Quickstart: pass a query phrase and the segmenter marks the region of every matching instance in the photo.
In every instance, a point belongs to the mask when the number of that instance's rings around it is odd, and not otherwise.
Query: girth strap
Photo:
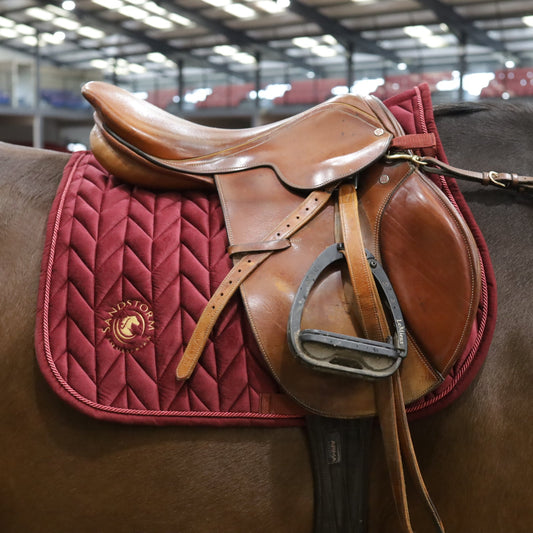
[[[187,379],[191,376],[202,353],[209,336],[219,316],[233,295],[245,279],[274,252],[287,247],[288,239],[315,216],[326,205],[332,193],[324,191],[313,191],[302,203],[279,223],[263,240],[267,246],[262,247],[254,243],[252,249],[237,262],[224,279],[212,296],[200,317],[176,370],[177,379]],[[280,247],[272,246],[274,240],[282,243]]]
[[[433,503],[430,498],[421,475],[416,458],[408,426],[398,370],[391,377],[377,380],[374,388],[377,408],[394,498],[400,520],[403,533],[413,533],[409,515],[402,455],[413,479],[440,533],[444,533],[444,528]],[[390,335],[387,319],[372,275],[366,260],[358,213],[357,191],[353,184],[343,184],[339,190],[339,209],[345,253],[351,280],[356,295],[356,311],[366,335],[373,340],[385,341]]]

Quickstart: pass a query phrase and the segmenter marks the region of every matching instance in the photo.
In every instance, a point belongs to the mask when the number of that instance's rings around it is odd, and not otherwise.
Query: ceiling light
[[[105,33],[102,31],[98,29],[88,26],[83,26],[78,29],[78,34],[84,37],[86,37],[92,39],[101,39],[105,37]]]
[[[73,11],[76,7],[76,5],[74,1],[72,0],[64,0],[62,3],[61,7],[66,10],[69,11]]]
[[[420,25],[416,25],[414,26],[407,26],[403,29],[405,33],[411,37],[416,38],[428,37],[432,35],[432,31],[426,26]]]
[[[307,37],[297,37],[292,39],[292,43],[297,46],[303,48],[312,48],[318,45],[318,41],[315,39]]]
[[[257,7],[271,14],[279,13],[285,11],[287,6],[281,4],[281,2],[277,2],[272,0],[259,0],[256,4]]]
[[[243,4],[237,3],[231,3],[223,7],[224,11],[241,19],[250,18],[254,17],[257,14],[254,10],[248,7]]]
[[[101,69],[106,69],[109,65],[108,61],[103,59],[94,59],[90,61],[90,65],[94,68]]]
[[[313,47],[311,50],[314,54],[320,57],[332,57],[337,55],[337,51],[333,48],[329,46],[325,45],[318,45],[320,46]]]
[[[17,24],[15,28],[20,34],[25,35],[34,35],[35,33],[35,29],[27,25],[23,24]]]
[[[124,3],[120,0],[92,0],[92,2],[102,6],[103,7],[110,9],[117,9],[124,5]]]
[[[129,64],[129,71],[136,74],[141,74],[146,72],[146,67],[142,65],[134,63],[130,63],[132,64]]]
[[[165,55],[161,53],[157,52],[152,52],[147,54],[147,59],[152,62],[159,63],[164,63],[167,59]]]
[[[254,56],[244,52],[239,52],[232,56],[232,59],[239,62],[243,64],[252,64],[256,62]]]
[[[21,41],[25,44],[32,47],[37,46],[38,42],[37,37],[32,35],[33,36],[28,35],[23,37],[22,37]]]
[[[397,64],[397,69],[401,71],[403,71],[407,70],[407,64],[403,62],[401,62]]]
[[[148,15],[147,11],[144,10],[132,5],[125,5],[117,9],[118,12],[127,17],[131,18],[135,20],[140,20],[145,19]]]
[[[323,36],[323,41],[328,44],[330,45],[334,45],[338,44],[338,42],[336,38],[333,35],[327,34]]]
[[[53,14],[46,10],[38,7],[33,7],[26,9],[25,13],[34,18],[44,21],[49,21],[55,18]]]
[[[80,23],[74,20],[66,18],[61,17],[53,19],[53,24],[54,24],[64,29],[71,31],[76,30],[80,27]]]
[[[429,36],[420,38],[420,42],[430,48],[437,48],[446,46],[446,41],[443,37],[435,35],[431,35]]]
[[[528,15],[530,16],[526,16],[522,17],[522,21],[526,26],[533,27],[533,15]]]
[[[49,11],[54,14],[58,17],[68,17],[69,13],[60,7],[51,4],[47,4],[45,8],[48,12]]]
[[[213,51],[217,54],[225,56],[231,56],[237,53],[239,51],[236,47],[228,45],[219,45],[213,47]]]
[[[230,0],[205,0],[203,1],[213,6],[214,7],[223,7],[227,5],[232,1]]]
[[[40,36],[43,42],[47,43],[48,44],[56,45],[60,44],[64,41],[66,36],[64,32],[60,31],[57,31],[52,34],[50,33],[44,33]]]
[[[171,21],[158,16],[149,16],[143,20],[144,23],[152,27],[159,29],[167,29],[172,28],[173,25]]]
[[[143,5],[143,8],[157,15],[163,16],[167,16],[169,12],[165,9],[159,6],[154,2],[153,1],[149,1]]]
[[[3,17],[0,16],[0,27],[4,27],[9,28],[14,26],[15,24],[15,22],[13,20]]]
[[[508,68],[514,68],[516,65],[515,61],[511,60],[507,60],[506,62],[505,60],[505,67]]]
[[[178,14],[174,13],[169,13],[168,17],[171,21],[177,24],[184,26],[190,26],[193,24],[191,20]]]
[[[18,32],[15,30],[11,28],[0,28],[0,37],[2,37],[8,39],[13,39],[19,36]]]

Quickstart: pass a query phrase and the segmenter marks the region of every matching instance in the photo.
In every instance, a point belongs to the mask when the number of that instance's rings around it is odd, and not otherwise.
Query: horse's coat
[[[1,449],[0,522],[3,531],[11,533],[55,532],[203,532],[207,531],[310,532],[312,497],[311,480],[304,437],[300,429],[241,429],[133,428],[101,423],[82,416],[57,400],[39,375],[34,364],[32,332],[40,257],[46,216],[63,167],[67,161],[65,155],[1,145],[0,246],[1,303],[0,390]],[[412,427],[415,444],[426,481],[450,533],[479,532],[529,533],[533,520],[531,489],[533,478],[528,455],[533,443],[528,421],[531,417],[530,388],[532,379],[530,339],[533,289],[527,266],[533,262],[532,201],[471,185],[462,187],[490,248],[499,286],[499,322],[488,359],[474,383],[457,402],[435,416],[415,422]],[[460,115],[438,118],[441,136],[453,163],[466,168],[491,168],[530,173],[533,166],[530,133],[533,129],[532,111],[525,109],[509,117],[494,109],[464,117]],[[373,465],[370,531],[387,533],[396,530],[392,502],[383,497],[388,481],[378,452]],[[414,521],[423,532],[425,516],[420,516],[413,500]],[[494,132],[487,124],[498,124],[498,137]]]

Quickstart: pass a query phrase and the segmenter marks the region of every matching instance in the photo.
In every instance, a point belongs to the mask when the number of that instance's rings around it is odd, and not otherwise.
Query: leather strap
[[[458,168],[443,162],[433,157],[421,157],[408,153],[393,153],[386,156],[389,160],[405,159],[423,167],[424,172],[429,173],[442,175],[473,182],[479,183],[483,185],[492,185],[504,189],[511,189],[520,192],[533,192],[533,176],[521,176],[515,173],[489,171],[477,172]]]
[[[401,386],[399,372],[390,377],[376,381],[374,386],[377,410],[381,428],[394,499],[403,533],[413,533],[409,513],[403,463],[404,459],[415,483],[434,521],[439,533],[444,533],[442,522],[424,484],[417,461],[409,430]],[[371,339],[383,341],[390,336],[388,324],[374,280],[366,259],[359,223],[357,194],[354,184],[345,184],[339,188],[339,211],[346,258],[356,298],[356,311],[360,316],[365,333]]]
[[[227,246],[227,250],[229,255],[231,256],[242,253],[282,250],[291,246],[289,239],[277,239],[275,240],[254,242]]]
[[[270,247],[265,251],[246,254],[238,261],[226,276],[213,295],[202,313],[183,355],[176,369],[176,376],[178,380],[188,379],[194,370],[216,321],[227,304],[242,282],[262,263],[273,253],[280,248]],[[264,238],[264,242],[279,241],[284,242],[319,212],[326,205],[332,193],[324,191],[313,191],[301,204],[286,217]],[[287,248],[283,245],[281,249]]]
[[[421,133],[419,134],[409,134],[396,136],[392,141],[390,147],[394,149],[403,150],[412,150],[424,149],[429,150],[434,154],[436,153],[437,145],[436,138],[433,133]]]
[[[351,284],[354,290],[356,307],[355,312],[363,329],[364,335],[368,338],[376,340],[384,340],[390,335],[387,322],[381,307],[381,302],[374,279],[367,260],[360,227],[357,194],[354,184],[344,184],[340,187],[338,201],[344,251],[349,271]]]

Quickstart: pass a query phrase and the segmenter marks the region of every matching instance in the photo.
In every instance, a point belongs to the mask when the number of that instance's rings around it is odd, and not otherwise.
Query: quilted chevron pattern
[[[231,267],[222,212],[217,195],[165,193],[153,193],[118,183],[103,170],[90,153],[74,155],[65,174],[50,220],[47,254],[43,263],[46,298],[42,308],[44,347],[41,359],[51,370],[53,387],[78,407],[96,412],[98,416],[115,419],[132,415],[163,423],[216,414],[233,420],[262,419],[270,423],[278,417],[285,425],[290,416],[260,413],[263,397],[279,394],[277,388],[266,369],[239,299],[235,298],[216,326],[210,342],[192,379],[185,382],[176,382],[175,368],[199,317],[209,298]]]

